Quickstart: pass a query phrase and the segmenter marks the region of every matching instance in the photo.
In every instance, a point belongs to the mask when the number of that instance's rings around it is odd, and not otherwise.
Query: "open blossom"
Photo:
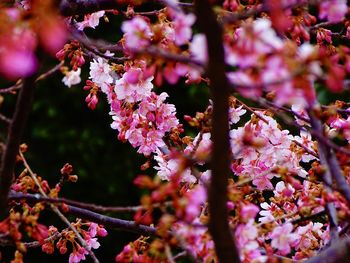
[[[125,46],[128,48],[132,49],[136,49],[143,48],[149,45],[150,41],[151,38],[153,34],[149,25],[142,17],[137,16],[132,19],[133,20],[123,22],[122,27],[121,26],[122,30],[125,34],[124,36],[125,40]]]
[[[280,196],[291,197],[295,191],[295,189],[289,184],[288,183],[286,187],[286,185],[283,181],[279,182],[276,185],[274,193],[276,197]]]
[[[105,12],[106,11],[99,11],[94,13],[86,15],[85,14],[84,21],[77,23],[78,30],[82,30],[87,27],[94,28],[99,25],[99,22],[100,18],[104,16]]]
[[[77,263],[81,261],[86,259],[85,255],[89,254],[88,253],[85,248],[79,247],[79,249],[78,250],[74,249],[72,253],[70,254],[69,259],[69,263]]]
[[[173,159],[167,160],[169,159],[158,151],[158,154],[153,158],[158,162],[158,166],[153,167],[159,172],[157,173],[160,178],[160,179],[169,181],[173,175],[179,171],[181,167],[181,160],[177,159]],[[181,172],[181,181],[186,182],[194,183],[198,180],[191,174],[191,169],[187,168],[182,171]]]
[[[72,70],[66,73],[64,79],[63,77],[62,81],[67,87],[71,87],[73,85],[79,84],[81,81],[81,76],[80,78],[81,70],[79,67],[76,71],[74,70]]]
[[[236,108],[232,107],[229,108],[229,123],[231,124],[235,124],[239,122],[240,118],[240,116],[244,115],[246,112],[246,110],[241,108],[244,106],[241,106]]]
[[[298,234],[292,233],[293,228],[292,224],[288,222],[282,225],[276,227],[271,234],[270,239],[271,237],[271,246],[276,249],[283,255],[289,254],[291,251],[291,246],[298,240],[299,236]]]
[[[198,34],[194,35],[190,48],[191,54],[192,54],[194,59],[199,61],[205,63],[208,61],[208,52],[206,36],[203,34]]]
[[[301,130],[300,133],[300,138],[299,136],[295,136],[294,139],[305,147],[310,150],[313,150],[314,146],[314,142],[312,140],[311,134],[305,131]],[[302,156],[302,161],[305,162],[309,162],[309,161],[317,159],[316,157],[310,154],[306,153],[305,152]]]
[[[240,214],[243,220],[247,221],[251,219],[254,219],[259,211],[260,211],[259,207],[251,203],[247,204],[242,204],[241,212]]]
[[[347,2],[346,0],[330,0],[326,1],[322,1],[320,5],[319,19],[326,19],[331,22],[339,22],[343,19],[347,12],[348,11]]]
[[[201,210],[201,206],[206,202],[207,196],[206,191],[203,185],[198,185],[193,189],[191,190],[186,193],[186,196],[188,200],[188,203],[186,207],[186,214],[185,218],[187,222],[190,222],[194,220],[200,214]]]
[[[191,27],[194,23],[196,18],[195,15],[191,14],[177,13],[174,20],[173,24],[175,33],[175,42],[177,45],[181,45],[185,44],[189,41],[192,36],[192,31]]]
[[[144,98],[151,95],[151,91],[153,87],[152,80],[153,80],[153,76],[146,78],[148,79],[143,79],[141,69],[134,69],[133,71],[139,72],[139,75],[135,76],[134,77],[135,73],[131,72],[125,72],[122,77],[115,82],[115,88],[114,90],[117,96],[118,100],[124,100],[129,103],[140,101]]]
[[[261,254],[257,240],[258,236],[258,229],[254,222],[254,219],[250,219],[247,223],[238,225],[235,230],[235,237],[237,244],[237,246],[240,252],[240,257],[243,262],[265,262],[267,258]]]
[[[107,88],[107,84],[109,84],[113,82],[113,78],[111,77],[110,72],[111,71],[110,67],[106,61],[99,57],[96,61],[95,58],[90,64],[90,77],[94,83],[101,87],[102,91],[105,91]]]

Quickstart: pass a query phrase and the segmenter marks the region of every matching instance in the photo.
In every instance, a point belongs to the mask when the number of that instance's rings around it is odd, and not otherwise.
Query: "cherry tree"
[[[350,62],[348,4],[346,0],[292,0],[227,0],[223,1],[131,0],[26,0],[3,2],[0,6],[0,74],[14,85],[0,89],[2,97],[17,96],[14,114],[10,118],[0,113],[0,121],[8,126],[7,139],[1,145],[0,192],[0,247],[16,247],[13,262],[25,262],[27,249],[40,246],[43,252],[51,255],[55,251],[69,255],[69,263],[79,262],[89,257],[95,262],[100,262],[93,251],[100,248],[99,240],[115,228],[140,234],[139,238],[125,246],[115,257],[116,262],[236,262],[337,262],[349,256],[350,181],[349,148],[350,132],[349,102],[341,100],[349,84]],[[60,193],[64,182],[79,183],[71,165],[63,165],[60,178],[56,185],[51,185],[31,167],[25,156],[31,145],[24,144],[22,136],[31,106],[36,83],[58,72],[62,75],[62,84],[72,89],[82,88],[86,91],[85,106],[94,111],[102,99],[109,103],[110,127],[115,130],[117,139],[128,144],[145,159],[142,169],[153,175],[135,175],[134,185],[146,191],[137,207],[107,207],[65,199]],[[205,110],[196,114],[180,116],[161,87],[168,84],[175,89],[177,85],[199,85],[210,90],[211,97]],[[99,31],[102,23],[108,23],[115,16],[122,22],[110,25],[115,27],[114,41],[91,38],[86,29]],[[42,224],[41,213],[49,209],[65,224],[64,228]],[[339,99],[325,106],[319,100],[319,92],[324,90],[338,94]],[[51,56],[57,59],[57,67],[42,70],[43,59]],[[130,220],[108,216],[109,212],[132,212]],[[198,133],[193,137],[185,128],[190,126]],[[88,78],[84,78],[82,72],[88,72]]]

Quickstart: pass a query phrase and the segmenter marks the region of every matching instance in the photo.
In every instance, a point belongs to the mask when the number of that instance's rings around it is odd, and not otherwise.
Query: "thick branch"
[[[211,8],[208,0],[198,0],[194,2],[199,25],[201,31],[205,33],[207,41],[209,55],[209,59],[207,71],[211,84],[211,93],[213,101],[212,129],[211,134],[213,142],[213,149],[211,163],[212,176],[208,199],[210,216],[209,229],[214,241],[216,253],[220,263],[225,263],[240,262],[239,255],[232,236],[228,222],[227,199],[227,189],[231,151],[230,150],[229,134],[228,111],[228,100],[230,92],[230,86],[225,74],[225,68],[224,51],[222,43],[222,29],[217,22],[215,14]]]
[[[34,76],[24,79],[23,83],[23,87],[20,91],[16,106],[16,110],[11,123],[9,129],[6,148],[1,160],[0,179],[0,218],[3,218],[7,213],[7,200],[11,183],[12,183],[13,173],[15,167],[16,157],[21,141],[23,132],[31,107],[32,99],[34,91],[34,85],[35,77]]]

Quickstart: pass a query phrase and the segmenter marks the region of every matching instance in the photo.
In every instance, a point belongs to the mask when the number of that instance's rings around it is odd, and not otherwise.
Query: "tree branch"
[[[0,179],[0,219],[4,218],[7,213],[7,200],[9,192],[13,177],[13,172],[15,167],[16,157],[21,141],[24,128],[28,118],[32,103],[33,93],[34,95],[34,88],[35,76],[27,77],[23,82],[23,87],[20,91],[16,106],[16,109],[11,123],[9,128],[6,148],[1,160]]]
[[[318,150],[320,158],[321,164],[325,166],[325,167],[329,172],[331,176],[335,181],[339,190],[343,195],[350,205],[350,187],[342,173],[336,156],[333,150],[322,140],[318,137],[316,137],[318,144]],[[313,110],[309,110],[310,122],[313,130],[319,134],[323,134],[323,129],[321,121],[315,116],[315,109],[311,109]],[[329,180],[329,178],[326,178],[325,183],[327,184],[333,180]]]
[[[211,134],[213,143],[212,158],[210,163],[212,172],[211,180],[208,197],[210,218],[209,225],[209,231],[213,238],[216,252],[219,262],[224,263],[240,262],[239,255],[232,236],[228,221],[227,200],[227,190],[228,178],[230,171],[229,167],[231,154],[229,136],[228,107],[229,107],[228,100],[230,92],[230,86],[225,74],[225,70],[224,49],[222,43],[222,30],[217,21],[214,13],[208,0],[197,0],[195,3],[195,8],[198,20],[200,30],[205,33],[208,46],[209,59],[207,71],[211,83],[210,88],[213,101],[212,129]]]
[[[143,225],[139,225],[132,221],[124,220],[111,217],[90,211],[87,209],[80,208],[72,205],[68,205],[68,210],[63,212],[68,215],[73,215],[86,220],[89,220],[96,223],[101,224],[108,227],[115,228],[126,231],[144,235],[156,235],[156,228],[151,227]],[[35,194],[29,194],[19,193],[12,191],[9,196],[9,200],[16,200],[18,201],[23,200],[27,200],[30,204],[31,202],[35,203],[43,201],[45,198],[39,195]]]
[[[350,254],[350,238],[346,238],[335,242],[329,247],[317,255],[306,261],[306,263],[328,263],[347,262],[346,258],[349,258]]]

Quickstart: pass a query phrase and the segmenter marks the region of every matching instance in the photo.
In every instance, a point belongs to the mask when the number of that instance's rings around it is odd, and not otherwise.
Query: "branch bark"
[[[339,240],[335,242],[329,247],[317,255],[306,261],[306,263],[328,263],[347,262],[346,258],[349,258],[350,254],[350,238],[344,238],[346,239]]]
[[[339,163],[334,151],[322,140],[318,137],[315,138],[318,144],[318,150],[320,158],[321,164],[324,165],[327,170],[332,178],[325,180],[326,185],[327,184],[332,182],[332,179],[334,179],[337,185],[337,189],[341,192],[350,205],[350,187],[341,171]],[[315,111],[318,110],[314,108],[309,110],[310,122],[312,128],[316,133],[320,134],[324,133],[322,124],[320,120],[315,116]]]
[[[60,6],[60,11],[63,16],[83,15],[86,14],[96,12],[101,10],[105,10],[117,8],[123,6],[116,0],[62,0]]]
[[[213,102],[212,125],[212,129],[211,133],[213,144],[211,163],[211,169],[212,173],[208,199],[209,203],[209,211],[210,215],[209,230],[215,244],[215,249],[219,262],[224,263],[240,262],[239,255],[233,239],[228,221],[227,200],[227,190],[228,178],[230,171],[230,158],[231,154],[229,136],[228,110],[229,106],[228,100],[230,92],[230,86],[225,74],[225,70],[224,49],[222,43],[222,30],[217,21],[214,13],[208,0],[198,0],[194,3],[200,30],[206,35],[208,50],[209,60],[207,68],[207,73],[211,83],[210,88]]]
[[[7,214],[7,201],[11,183],[12,183],[13,173],[15,167],[16,157],[21,141],[24,128],[28,118],[32,103],[32,100],[34,92],[34,88],[35,76],[27,77],[23,82],[23,86],[19,94],[16,105],[16,109],[11,123],[9,129],[8,133],[7,144],[1,160],[0,179],[0,219],[4,218]]]
[[[68,210],[63,212],[68,215],[73,215],[82,219],[89,220],[96,223],[101,224],[107,227],[114,228],[143,235],[156,235],[156,228],[137,224],[133,221],[124,220],[107,216],[85,209],[70,205],[68,205]],[[37,195],[33,194],[28,194],[13,192],[11,192],[9,196],[9,200],[27,200],[28,203],[33,202],[35,203],[41,200]]]

